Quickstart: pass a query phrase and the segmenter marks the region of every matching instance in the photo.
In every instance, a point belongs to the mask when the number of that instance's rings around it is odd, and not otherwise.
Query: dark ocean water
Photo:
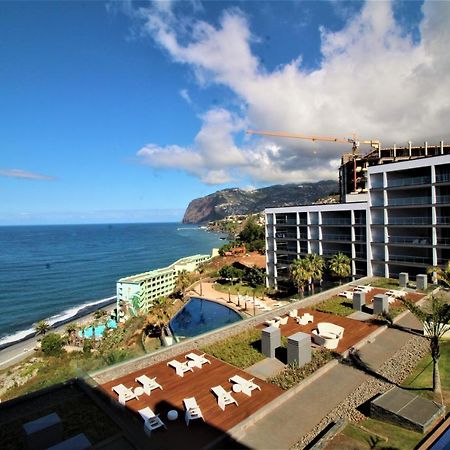
[[[197,253],[208,254],[212,248],[223,244],[218,235],[194,227],[173,223],[159,224],[70,225],[56,226],[16,226],[0,227],[0,345],[24,337],[38,320],[47,319],[54,323],[71,317],[87,306],[96,304],[115,295],[115,280],[125,276],[169,265],[179,258]]]

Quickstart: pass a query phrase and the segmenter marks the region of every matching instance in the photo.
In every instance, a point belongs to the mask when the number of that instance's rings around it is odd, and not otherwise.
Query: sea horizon
[[[0,291],[0,306],[3,311],[0,321],[0,347],[22,339],[33,332],[33,325],[40,320],[47,320],[52,324],[75,318],[83,311],[98,308],[116,295],[116,281],[122,277],[167,266],[182,257],[198,253],[210,254],[212,249],[223,245],[220,234],[205,231],[198,226],[179,222],[152,222],[148,223],[113,223],[30,225],[0,225],[0,245],[2,249],[0,256],[0,284],[5,287]]]

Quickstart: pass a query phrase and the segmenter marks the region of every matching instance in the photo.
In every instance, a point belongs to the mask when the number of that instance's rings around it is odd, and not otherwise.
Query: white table
[[[169,410],[167,414],[167,419],[170,421],[174,421],[178,419],[178,411],[176,410]]]
[[[236,383],[235,383],[232,388],[233,392],[238,393],[242,392],[242,386],[240,384]]]
[[[138,398],[144,394],[144,392],[145,392],[143,387],[139,386],[135,388],[134,391],[135,396]]]

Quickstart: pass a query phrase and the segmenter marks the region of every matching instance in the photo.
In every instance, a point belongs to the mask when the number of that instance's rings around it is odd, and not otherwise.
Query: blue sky
[[[278,183],[311,181],[336,177],[337,160],[344,147],[322,146],[306,141],[291,143],[245,136],[246,128],[273,129],[307,134],[346,135],[355,132],[364,137],[381,139],[383,143],[447,139],[449,110],[448,4],[442,2],[226,2],[0,2],[0,205],[0,224],[179,221],[190,200],[232,185],[248,189]]]

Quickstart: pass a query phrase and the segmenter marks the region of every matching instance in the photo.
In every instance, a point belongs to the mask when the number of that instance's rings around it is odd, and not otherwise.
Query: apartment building
[[[397,277],[400,272],[408,272],[413,276],[419,273],[425,273],[427,266],[442,265],[450,259],[450,154],[381,163],[367,168],[367,193],[359,198],[364,201],[335,204],[274,208],[266,209],[266,257],[267,285],[279,288],[288,281],[290,266],[293,260],[309,253],[316,253],[327,258],[341,251],[351,258],[352,273],[355,277],[369,275]]]
[[[211,259],[212,255],[202,255],[198,254],[180,259],[175,262],[168,267],[156,269],[151,271],[122,278],[118,280],[116,285],[117,291],[117,308],[120,321],[125,321],[130,315],[136,315],[140,312],[148,312],[156,299],[172,294],[175,290],[179,274],[184,270],[188,272],[194,271],[201,264]],[[217,254],[214,248],[213,255]]]

